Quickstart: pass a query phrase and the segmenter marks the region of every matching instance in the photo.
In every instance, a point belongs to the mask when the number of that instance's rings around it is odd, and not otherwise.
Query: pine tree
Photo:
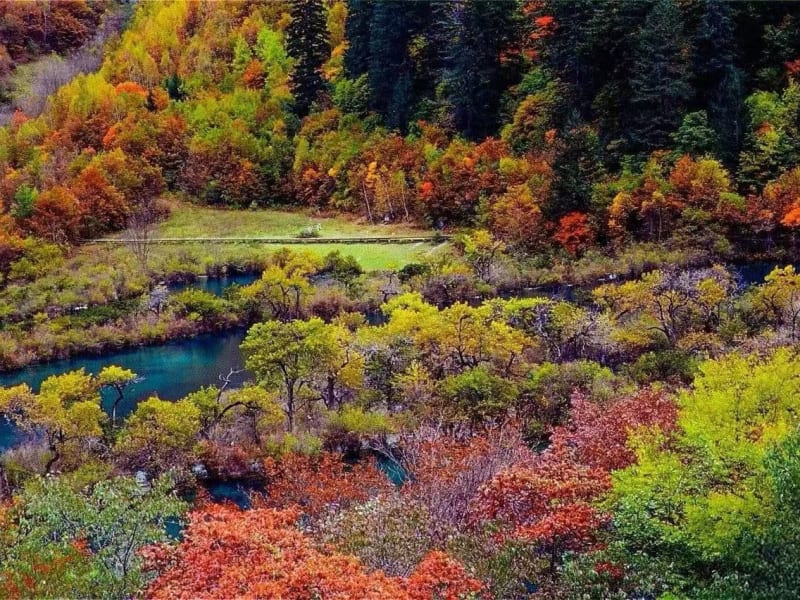
[[[681,13],[673,0],[658,0],[651,10],[639,35],[631,79],[631,109],[626,117],[630,120],[626,135],[632,151],[646,153],[658,148],[667,148],[670,134],[679,126],[692,90],[688,80],[688,68],[685,56],[685,44],[682,37],[683,25]]]
[[[545,215],[554,221],[571,212],[588,212],[590,204],[593,184],[597,182],[603,173],[599,161],[599,142],[596,132],[580,121],[577,113],[571,115],[558,142],[553,165],[554,178],[549,201],[545,207]]]
[[[606,80],[610,73],[605,56],[608,50],[608,45],[595,44],[591,29],[594,15],[603,8],[596,2],[576,2],[572,0],[544,0],[537,16],[551,17],[557,25],[553,34],[542,43],[542,52],[545,63],[568,89],[572,107],[578,110],[581,118],[589,118],[591,105],[598,88],[599,74]]]
[[[415,80],[415,65],[410,54],[409,44],[430,23],[431,3],[426,1],[410,2],[403,0],[386,0],[374,4],[370,26],[368,78],[371,94],[371,108],[383,115],[387,126],[405,131],[411,114],[418,99],[416,91],[419,86]]]
[[[384,116],[389,126],[396,126],[402,122],[402,117],[393,111],[398,105],[398,101],[409,101],[408,98],[400,98],[395,93],[395,87],[401,79],[407,81],[408,63],[407,46],[409,38],[406,3],[391,0],[376,3],[373,9],[370,27],[370,56],[368,72],[372,108]]]
[[[344,58],[345,71],[348,77],[354,79],[367,72],[369,68],[370,58],[370,23],[372,18],[373,0],[347,0],[347,16],[345,30],[348,43]]]
[[[447,78],[447,87],[454,112],[453,116],[456,127],[469,138],[478,139],[495,133],[498,125],[502,91],[518,77],[519,71],[514,65],[504,64],[503,55],[512,47],[518,47],[520,31],[516,1],[510,0],[467,0],[462,4],[457,4],[453,13],[454,45],[449,60],[451,68]]]
[[[743,91],[742,73],[736,65],[737,60],[734,17],[730,4],[721,0],[707,0],[694,43],[694,85],[697,97],[696,104],[706,111],[710,124],[715,131],[719,140],[717,154],[729,165],[734,162],[742,143]]]
[[[295,113],[300,117],[307,115],[313,102],[317,100],[325,85],[321,72],[322,65],[329,56],[330,50],[328,40],[325,11],[321,0],[293,0],[291,6],[291,22],[287,28],[287,52],[295,61],[290,83],[295,102]]]

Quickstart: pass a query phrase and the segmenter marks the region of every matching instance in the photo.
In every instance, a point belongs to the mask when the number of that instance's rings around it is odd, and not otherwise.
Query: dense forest
[[[0,598],[222,598],[473,600],[484,599],[791,599],[800,587],[800,270],[796,270],[800,216],[800,3],[714,0],[170,0],[128,3],[106,0],[29,0],[0,5],[0,143]],[[201,350],[225,335],[235,348],[214,363]],[[127,363],[143,347],[155,348],[157,367]],[[189,372],[192,389],[169,386]]]
[[[523,252],[580,251],[638,240],[691,244],[700,230],[710,251],[723,251],[743,240],[766,245],[790,238],[799,220],[797,207],[800,98],[795,77],[800,46],[795,3],[672,1],[598,2],[581,10],[572,2],[506,2],[251,3],[142,3],[121,39],[109,45],[100,71],[75,78],[55,93],[38,119],[19,112],[2,134],[0,193],[5,207],[3,272],[28,234],[59,243],[73,242],[122,228],[127,217],[167,191],[210,204],[229,206],[301,205],[357,212],[370,221],[409,219],[445,228],[479,224]],[[1,38],[10,57],[22,57],[36,38],[6,15]],[[81,37],[61,32],[65,45]]]

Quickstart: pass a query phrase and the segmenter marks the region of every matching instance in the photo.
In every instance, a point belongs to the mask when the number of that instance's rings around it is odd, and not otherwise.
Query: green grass
[[[354,257],[365,270],[397,269],[437,251],[441,245],[432,243],[354,243],[350,244],[324,243],[325,238],[351,238],[375,236],[428,236],[435,232],[408,224],[369,224],[346,215],[331,217],[321,217],[306,211],[287,211],[270,209],[250,210],[227,210],[176,202],[169,218],[158,225],[154,237],[167,238],[267,237],[286,238],[286,245],[294,249],[311,252],[323,256],[335,250]],[[267,255],[279,249],[280,245],[261,245],[257,243],[209,244],[188,242],[180,245],[155,245],[151,252],[156,261],[170,261],[170,257],[190,255],[196,257],[198,270],[202,270],[204,264],[232,262],[249,257]],[[312,244],[303,244],[298,235],[303,228],[317,225],[321,226],[319,239]]]
[[[335,250],[339,250],[341,254],[353,256],[365,271],[388,269],[398,269],[409,263],[418,261],[426,255],[429,255],[437,251],[437,245],[420,243],[413,244],[315,244],[301,247],[302,249],[311,251],[323,256]]]
[[[277,237],[296,238],[302,229],[320,224],[320,238],[360,237],[365,236],[397,236],[432,235],[432,231],[414,227],[408,224],[369,224],[346,216],[328,217],[320,217],[306,212],[263,209],[259,210],[225,210],[179,203],[173,209],[171,216],[159,226],[156,233],[158,237]]]

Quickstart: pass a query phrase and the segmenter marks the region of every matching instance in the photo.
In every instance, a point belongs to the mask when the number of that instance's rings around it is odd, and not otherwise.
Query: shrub
[[[639,357],[635,362],[627,367],[628,374],[633,380],[642,385],[657,381],[667,381],[688,384],[692,381],[699,362],[688,352],[681,350],[664,350],[660,351],[648,352]]]
[[[303,239],[317,238],[321,237],[321,233],[318,226],[308,226],[300,230],[296,237]]]

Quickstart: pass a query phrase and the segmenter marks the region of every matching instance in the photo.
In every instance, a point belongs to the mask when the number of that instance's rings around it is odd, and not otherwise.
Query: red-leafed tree
[[[609,404],[599,404],[577,394],[573,396],[571,406],[571,417],[568,423],[555,429],[551,437],[553,448],[570,448],[575,460],[586,465],[608,471],[625,468],[634,462],[635,456],[628,446],[628,440],[631,432],[641,428],[657,428],[668,434],[674,430],[677,417],[677,405],[666,393],[649,389],[643,389],[633,395]]]
[[[594,233],[590,226],[588,217],[585,213],[577,212],[571,212],[560,219],[558,229],[554,236],[555,240],[565,249],[570,253],[574,255],[581,253],[590,247],[594,239]]]
[[[445,537],[455,529],[463,527],[469,519],[470,508],[476,501],[482,486],[489,483],[496,475],[512,465],[529,462],[535,456],[526,446],[518,430],[512,426],[487,432],[483,435],[457,439],[434,430],[417,432],[413,437],[403,440],[403,463],[411,479],[403,487],[403,495],[426,507],[435,530],[430,533],[436,537]]]
[[[352,465],[344,462],[339,454],[325,453],[318,456],[308,456],[294,453],[290,453],[277,460],[270,458],[265,461],[265,472],[269,482],[267,497],[256,501],[270,507],[281,508],[296,506],[305,514],[311,516],[318,516],[333,508],[342,508],[354,502],[362,502],[379,493],[390,489],[391,485],[385,474],[381,472],[371,463],[365,462]]]
[[[608,518],[589,504],[610,488],[610,475],[605,470],[576,463],[566,448],[555,447],[532,463],[515,465],[497,475],[481,492],[473,506],[477,513],[477,519],[494,521],[504,525],[506,535],[537,543],[549,558],[553,568],[564,550],[587,550],[594,542],[597,529]]]
[[[156,600],[179,598],[205,599],[243,597],[311,599],[315,598],[381,600],[388,598],[402,600],[459,599],[469,593],[480,594],[483,588],[480,582],[468,576],[462,567],[441,553],[432,553],[423,560],[416,571],[406,579],[388,577],[381,572],[368,573],[356,558],[316,547],[311,540],[296,528],[299,512],[291,510],[256,509],[244,512],[229,506],[211,505],[192,514],[182,542],[174,553],[164,548],[150,548],[145,553],[152,567],[165,570],[150,587],[147,596]]]
[[[406,580],[405,587],[410,600],[461,600],[466,597],[485,598],[484,586],[477,580],[468,576],[462,565],[452,559],[442,551],[432,551],[421,561],[417,568]]]
[[[86,237],[91,237],[123,228],[130,209],[124,197],[106,178],[97,167],[91,165],[84,169],[71,186],[72,192],[79,202],[83,214],[82,235]]]
[[[472,507],[476,521],[489,520],[500,524],[507,535],[536,543],[549,558],[553,569],[565,550],[588,550],[597,540],[597,531],[609,518],[592,504],[611,487],[610,471],[629,466],[636,459],[626,444],[631,432],[644,428],[657,428],[668,433],[674,430],[677,416],[676,405],[664,393],[644,390],[632,396],[607,405],[596,404],[576,394],[572,404],[572,417],[569,423],[554,430],[548,450],[531,460],[515,464],[500,473],[482,489]]]

